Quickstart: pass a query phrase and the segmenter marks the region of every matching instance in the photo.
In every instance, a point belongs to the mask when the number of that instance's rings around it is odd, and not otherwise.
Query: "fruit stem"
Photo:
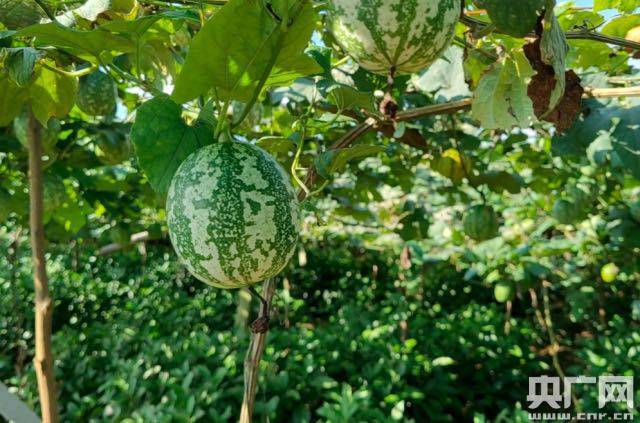
[[[259,316],[251,325],[253,333],[266,333],[269,328],[269,305],[268,301],[264,298],[257,292],[253,286],[250,286],[248,289],[251,294],[258,299],[261,303],[261,311]]]
[[[75,71],[68,71],[52,66],[48,65],[45,61],[41,61],[40,64],[42,67],[47,69],[53,72],[69,77],[81,77],[86,75],[98,69],[98,66],[94,65],[86,68]]]
[[[297,148],[295,156],[291,166],[291,172],[292,176],[301,189],[302,189],[307,197],[308,197],[310,193],[310,189],[306,185],[299,177],[297,174],[298,164],[304,148],[304,144],[306,135],[306,119],[302,119],[300,123],[301,124],[300,139]]]
[[[218,119],[214,133],[214,139],[218,140],[227,120],[227,116],[229,108],[230,103],[230,99],[227,99],[218,113]],[[226,137],[225,140],[229,140]]]
[[[395,66],[391,66],[387,79],[387,89],[385,93],[384,97],[379,106],[379,110],[387,119],[395,120],[397,115],[398,109],[398,105],[393,97],[392,93],[393,87],[395,80],[396,70]]]

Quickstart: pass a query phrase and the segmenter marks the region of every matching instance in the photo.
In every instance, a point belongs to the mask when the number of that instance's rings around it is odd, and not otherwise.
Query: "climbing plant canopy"
[[[152,239],[169,231],[177,252],[197,277],[216,286],[239,288],[267,279],[262,292],[266,314],[277,276],[294,253],[300,233],[324,227],[374,226],[412,246],[440,224],[439,248],[457,251],[502,237],[515,246],[528,235],[577,234],[584,243],[607,244],[607,250],[626,258],[640,247],[638,187],[640,183],[640,83],[637,58],[640,47],[640,15],[634,1],[598,0],[588,7],[552,0],[402,1],[312,0],[95,0],[73,2],[52,0],[0,1],[0,218],[25,227],[31,214],[32,244],[43,247],[46,242],[92,242],[129,244],[131,235],[145,230]],[[36,301],[46,323],[35,332],[42,345],[40,385],[50,400],[42,402],[43,415],[55,421],[55,397],[47,335],[53,319],[43,267],[36,274]],[[527,273],[543,272],[532,264],[542,257],[577,247],[577,242],[545,244],[544,251],[517,249],[500,263]],[[264,345],[264,333],[255,333],[247,366],[257,368]],[[514,297],[514,283],[501,280],[494,289],[501,303]],[[255,371],[246,378],[250,415],[255,394]],[[618,270],[614,263],[603,271],[603,280],[616,280]],[[42,248],[34,248],[35,257],[44,257]],[[200,214],[204,204],[212,214]]]

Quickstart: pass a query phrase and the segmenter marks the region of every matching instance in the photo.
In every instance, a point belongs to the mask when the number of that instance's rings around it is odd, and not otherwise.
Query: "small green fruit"
[[[494,287],[494,296],[497,302],[502,303],[512,300],[515,296],[515,288],[512,282],[506,281],[498,281]]]
[[[609,263],[604,265],[601,269],[601,277],[603,281],[607,283],[611,283],[615,281],[619,273],[619,269],[616,265],[615,263]]]
[[[554,203],[551,215],[555,219],[562,224],[573,224],[578,219],[579,215],[576,204],[570,201],[563,199],[559,199]]]
[[[113,79],[108,75],[101,71],[96,71],[80,78],[76,99],[76,103],[82,111],[91,116],[105,116],[113,112],[116,108],[117,96],[117,87]]]
[[[126,137],[122,137],[115,133],[103,133],[98,135],[96,144],[99,150],[98,153],[100,160],[109,165],[119,165],[131,157],[131,146],[130,142]]]
[[[463,222],[464,229],[467,236],[477,241],[483,241],[494,238],[498,235],[499,227],[499,217],[492,207],[487,205],[476,205],[467,210]]]

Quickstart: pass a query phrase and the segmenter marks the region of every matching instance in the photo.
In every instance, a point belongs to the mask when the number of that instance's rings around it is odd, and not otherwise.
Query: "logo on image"
[[[632,376],[602,376],[598,377],[586,376],[559,378],[559,377],[542,376],[529,378],[529,391],[527,398],[529,411],[529,419],[534,421],[565,420],[593,421],[610,420],[632,421],[634,406],[634,382]],[[568,410],[573,404],[573,391],[572,386],[577,384],[591,384],[598,388],[598,412],[576,412],[562,411],[540,412],[534,411],[544,404],[554,410]],[[601,412],[608,403],[625,403],[627,412]]]

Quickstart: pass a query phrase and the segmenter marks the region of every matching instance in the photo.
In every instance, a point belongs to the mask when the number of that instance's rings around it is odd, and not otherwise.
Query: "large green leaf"
[[[50,117],[62,118],[66,116],[74,105],[77,88],[77,79],[50,70],[42,66],[36,66],[30,81],[24,88],[19,86],[7,76],[0,78],[0,90],[3,94],[0,98],[0,126],[7,125],[20,113],[25,102],[29,102],[34,114],[40,123],[46,127]],[[18,78],[26,78],[24,74]]]
[[[373,93],[367,92],[361,92],[351,87],[344,85],[336,85],[329,89],[327,97],[329,101],[333,104],[340,110],[345,110],[354,108],[358,110],[363,109],[375,114],[374,99]]]
[[[552,139],[552,149],[553,153],[561,156],[570,155],[580,155],[584,154],[587,148],[599,136],[604,132],[608,132],[612,125],[613,111],[601,103],[596,100],[587,100],[583,105],[582,112],[572,127],[562,135],[555,135]]]
[[[531,99],[527,96],[527,79],[533,74],[533,70],[522,52],[514,52],[513,58],[507,56],[495,63],[492,69],[481,79],[475,92],[472,110],[473,117],[480,122],[481,126],[487,129],[509,129],[514,126],[525,127],[531,126],[536,120]]]
[[[34,114],[43,126],[46,126],[48,121],[51,117],[62,118],[68,114],[75,102],[75,96],[77,89],[77,79],[57,73],[39,65],[36,69],[33,83],[28,87],[31,106]]]
[[[599,11],[609,9],[617,9],[621,11],[626,13],[630,13],[639,7],[637,0],[594,0],[594,10]]]
[[[152,186],[157,192],[164,194],[168,191],[170,183],[175,172],[179,166],[191,153],[204,146],[213,142],[213,128],[208,124],[198,120],[194,126],[188,125],[182,118],[182,108],[167,96],[161,96],[148,101],[138,108],[135,121],[131,133],[131,139],[134,145],[139,164],[146,174]]]
[[[552,140],[552,151],[559,155],[582,155],[586,152],[592,160],[600,161],[598,156],[614,151],[620,163],[631,175],[640,180],[640,125],[637,118],[640,114],[640,106],[625,108],[617,101],[612,101],[608,104],[604,104],[595,100],[586,101],[582,114],[571,129],[562,135],[556,135]]]
[[[133,34],[138,37],[142,36],[154,26],[159,21],[165,19],[179,21],[184,20],[188,20],[192,22],[199,22],[198,15],[191,10],[185,10],[169,11],[146,16],[133,20],[114,20],[101,25],[100,28],[107,30],[112,33],[124,35]]]
[[[420,91],[429,94],[434,93],[446,100],[450,100],[462,97],[469,97],[471,93],[465,79],[463,64],[464,58],[464,53],[463,49],[457,46],[452,46],[446,50],[443,56],[437,60],[426,70],[418,75],[414,75],[411,80],[413,85]]]
[[[630,30],[636,27],[640,26],[640,14],[631,14],[618,17],[613,19],[609,22],[603,27],[601,32],[606,35],[609,35],[624,38]]]
[[[123,53],[135,51],[135,44],[130,40],[125,37],[115,34],[100,28],[88,31],[83,31],[51,23],[30,26],[19,31],[14,35],[19,36],[24,36],[35,37],[37,45],[55,47],[93,63],[103,62],[109,62],[114,55],[118,53]]]
[[[184,67],[176,82],[172,97],[178,102],[184,102],[206,93],[215,88],[219,99],[233,99],[244,102],[249,101],[272,61],[273,56],[278,55],[265,86],[284,85],[297,78],[321,70],[312,60],[301,57],[310,39],[317,16],[311,5],[307,2],[296,16],[290,16],[292,23],[288,26],[278,23],[261,2],[248,2],[244,0],[231,0],[205,24],[201,31],[192,40]],[[297,10],[301,3],[296,1],[291,10]]]

